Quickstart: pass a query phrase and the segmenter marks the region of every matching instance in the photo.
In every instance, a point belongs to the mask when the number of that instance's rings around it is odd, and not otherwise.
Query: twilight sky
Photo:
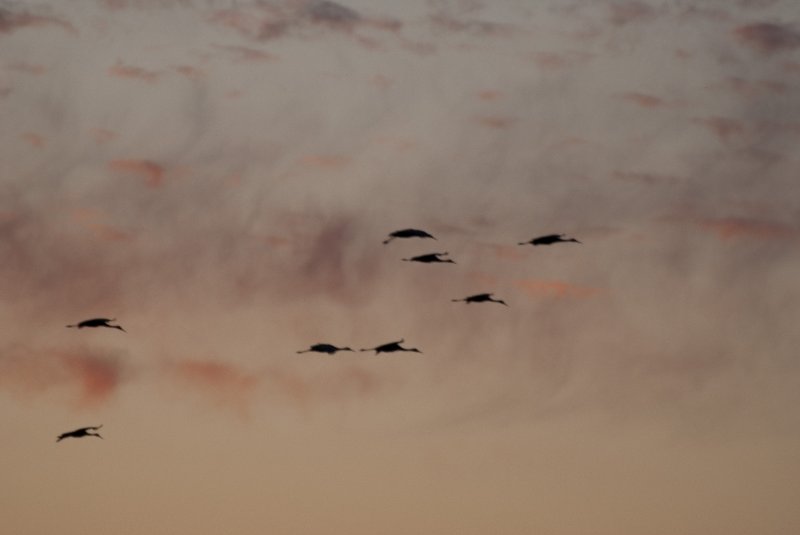
[[[0,516],[8,533],[363,535],[754,535],[800,533],[800,335],[796,326],[800,311],[800,13],[794,0],[621,1],[591,0],[74,0],[70,2],[0,0],[0,424]],[[364,349],[401,338],[424,354],[295,354],[318,341]],[[64,329],[64,325],[95,316],[113,317],[129,331]],[[104,438],[53,442],[58,433],[102,422]],[[533,248],[517,242],[560,231],[584,242]],[[426,265],[402,262],[403,257],[446,250],[458,264]],[[423,227],[438,239],[382,242],[390,231]],[[479,292],[493,292],[511,306],[450,302]]]

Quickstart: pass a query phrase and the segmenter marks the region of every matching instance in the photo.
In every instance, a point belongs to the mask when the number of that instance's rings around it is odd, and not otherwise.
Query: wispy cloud
[[[745,238],[760,239],[783,239],[797,236],[797,229],[783,223],[764,220],[736,217],[727,217],[729,218],[703,219],[697,221],[700,227],[715,234],[722,240],[728,240]]]
[[[126,371],[120,359],[95,349],[61,349],[53,347],[42,349],[5,348],[0,354],[0,384],[24,397],[36,397],[51,392],[59,392],[65,390],[76,408],[89,408],[101,405],[111,400],[123,381]]]
[[[157,188],[163,185],[165,177],[165,169],[160,165],[150,160],[130,159],[117,159],[108,163],[110,169],[117,172],[134,174],[142,178],[147,186],[151,188]]]
[[[117,63],[108,70],[109,74],[114,77],[132,79],[144,81],[150,83],[156,82],[162,73],[153,70],[149,70],[139,67],[128,65],[118,60]]]
[[[75,33],[75,28],[68,22],[56,16],[44,14],[37,14],[29,10],[20,10],[10,7],[0,6],[0,34],[9,34],[18,30],[26,28],[45,27],[50,26],[59,27],[71,33]]]
[[[758,22],[737,27],[734,31],[736,38],[743,44],[759,52],[766,54],[775,54],[781,52],[793,50],[800,47],[800,31],[790,25],[768,22]]]

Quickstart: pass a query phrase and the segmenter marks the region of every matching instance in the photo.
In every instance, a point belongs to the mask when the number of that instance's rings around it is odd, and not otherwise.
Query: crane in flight
[[[405,341],[402,338],[401,340],[380,345],[373,348],[360,349],[360,351],[375,351],[376,355],[383,352],[388,353],[400,351],[413,352],[422,353],[421,351],[415,348],[405,348],[400,345]]]
[[[482,293],[469,296],[462,299],[452,299],[453,302],[477,303],[486,302],[490,302],[499,303],[508,306],[506,302],[502,300],[493,298],[494,293]]]
[[[530,244],[535,246],[542,245],[550,245],[556,243],[573,242],[581,244],[581,242],[576,239],[572,238],[566,238],[564,234],[551,234],[538,237],[525,242],[519,242],[518,245],[525,245]]]
[[[425,238],[436,239],[435,237],[425,231],[417,229],[407,228],[409,229],[404,229],[395,231],[390,233],[388,238],[382,242],[383,244],[387,244],[391,241],[396,238]]]
[[[321,353],[334,354],[339,351],[355,351],[348,347],[337,347],[331,344],[323,343],[319,343],[313,345],[308,349],[296,352],[299,354],[310,352],[316,352]]]
[[[441,258],[449,254],[447,251],[442,253],[432,253],[401,259],[405,261],[427,263],[451,263],[455,264],[454,260],[447,258]]]
[[[88,327],[90,328],[101,327],[114,328],[126,332],[121,326],[117,325],[112,325],[109,323],[117,319],[99,318],[91,318],[72,325],[68,325],[65,327],[72,328],[77,328],[79,329]]]
[[[103,437],[98,433],[96,431],[102,427],[102,423],[100,426],[86,427],[63,433],[57,437],[56,443],[66,438],[80,438],[84,437],[89,436],[97,437],[102,439]],[[95,431],[96,433],[91,433],[91,431]]]

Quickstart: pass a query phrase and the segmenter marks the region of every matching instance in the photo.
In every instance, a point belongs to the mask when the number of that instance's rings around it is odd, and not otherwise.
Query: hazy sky
[[[593,0],[351,0],[74,0],[70,2],[0,0],[0,468],[0,517],[8,534],[365,535],[785,535],[800,531],[800,369],[797,319],[800,315],[800,13],[795,0],[621,1]],[[317,342],[366,348],[400,339],[424,353],[295,354]],[[560,231],[582,241],[548,247],[517,246],[517,242]],[[63,327],[94,316],[115,317],[128,331]],[[100,423],[104,439],[54,440],[63,431]],[[424,228],[438,239],[382,242],[392,230]],[[400,261],[408,256],[447,251],[457,264],[425,265]],[[450,302],[479,292],[493,292],[511,306]]]

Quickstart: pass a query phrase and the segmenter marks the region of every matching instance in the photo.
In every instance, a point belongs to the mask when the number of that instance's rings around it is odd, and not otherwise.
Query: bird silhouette
[[[319,343],[311,346],[308,350],[297,351],[298,354],[310,352],[316,352],[321,353],[334,354],[338,351],[355,351],[348,347],[344,347],[340,348],[330,344],[324,343]]]
[[[453,260],[448,258],[446,259],[440,258],[449,254],[447,251],[442,253],[432,253],[416,256],[409,258],[403,258],[402,261],[409,261],[425,263],[456,263]]]
[[[376,355],[383,352],[389,353],[394,352],[401,351],[422,353],[421,351],[415,348],[403,348],[400,344],[404,343],[404,338],[398,341],[385,344],[372,348],[360,349],[360,351],[375,351]]]
[[[86,427],[63,433],[59,435],[56,441],[57,442],[69,437],[76,438],[80,438],[88,436],[103,438],[99,433],[92,433],[89,431],[96,431],[102,427],[102,423],[100,426]]]
[[[383,244],[387,244],[391,241],[396,238],[425,238],[436,239],[435,237],[428,233],[422,230],[409,228],[395,231],[390,233],[388,238],[382,242]]]
[[[534,238],[526,242],[519,242],[518,245],[525,245],[530,244],[535,246],[542,245],[550,245],[556,243],[569,242],[582,243],[576,239],[572,238],[566,238],[564,234],[552,234],[550,235],[546,235]]]
[[[114,328],[126,332],[121,326],[117,325],[112,325],[109,323],[117,319],[99,318],[94,318],[79,322],[78,324],[68,325],[65,327],[72,328],[80,328],[90,327],[92,328],[97,327],[101,327]]]
[[[490,302],[499,303],[508,306],[506,302],[502,300],[498,299],[494,299],[492,293],[482,293],[469,296],[462,299],[452,299],[453,302],[464,302],[468,304],[471,303]]]

